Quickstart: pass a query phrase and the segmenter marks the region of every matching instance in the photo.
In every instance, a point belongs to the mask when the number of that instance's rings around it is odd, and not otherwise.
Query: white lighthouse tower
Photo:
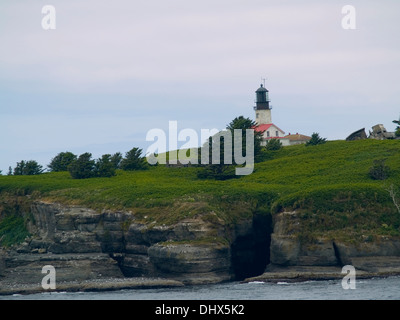
[[[293,134],[285,135],[285,132],[278,127],[274,124],[272,122],[271,112],[272,108],[270,105],[269,95],[269,91],[261,83],[260,87],[256,91],[256,106],[254,106],[255,114],[255,121],[256,125],[254,128],[255,131],[262,133],[262,140],[261,145],[265,146],[270,139],[279,139],[284,146],[291,145],[300,144],[305,143],[311,139],[311,137],[296,133],[297,134]]]
[[[268,90],[261,84],[260,88],[257,89],[256,94],[256,106],[254,107],[255,113],[255,119],[256,125],[269,124],[273,123],[272,122],[271,113],[272,106],[271,108],[269,104],[270,103]]]

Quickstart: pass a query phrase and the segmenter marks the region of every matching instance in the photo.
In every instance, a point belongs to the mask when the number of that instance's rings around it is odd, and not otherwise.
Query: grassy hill
[[[352,237],[382,235],[399,235],[400,216],[386,188],[391,185],[400,186],[400,140],[363,140],[359,141],[330,141],[325,144],[307,147],[304,145],[285,147],[278,151],[265,152],[264,161],[256,164],[254,171],[251,175],[225,181],[201,180],[197,178],[198,167],[175,168],[159,165],[144,171],[125,172],[119,170],[116,176],[109,178],[94,178],[82,180],[72,180],[68,172],[48,173],[36,176],[0,176],[0,190],[3,200],[11,195],[30,195],[30,199],[38,199],[69,204],[77,204],[100,210],[132,210],[138,219],[158,224],[169,224],[184,218],[202,215],[204,219],[230,225],[242,217],[249,216],[255,212],[273,214],[282,210],[296,210],[301,213],[305,221],[304,236],[315,235]],[[376,159],[386,159],[386,163],[391,169],[389,178],[385,180],[374,180],[369,177],[369,170]]]

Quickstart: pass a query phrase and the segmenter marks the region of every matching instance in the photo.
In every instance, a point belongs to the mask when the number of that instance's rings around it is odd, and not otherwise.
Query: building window
[[[279,133],[280,132],[276,131],[276,136],[279,137]]]
[[[259,113],[256,113],[256,118],[259,118]]]
[[[271,132],[267,131],[267,137],[270,137],[270,133]]]

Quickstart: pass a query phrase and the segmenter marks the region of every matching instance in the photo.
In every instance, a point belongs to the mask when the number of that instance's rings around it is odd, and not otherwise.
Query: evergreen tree
[[[55,172],[68,171],[68,167],[73,161],[77,159],[76,155],[72,153],[67,151],[68,152],[62,152],[58,154],[53,158],[48,166],[50,170],[50,171]]]
[[[393,123],[399,124],[398,125],[396,128],[395,135],[398,137],[400,137],[400,119],[398,120],[393,120]]]
[[[273,151],[280,150],[282,148],[282,144],[280,140],[275,138],[271,139],[270,138],[266,146],[266,150]]]
[[[43,167],[33,160],[25,161],[23,160],[19,162],[18,161],[16,166],[14,169],[14,175],[37,175],[43,173],[44,170]]]
[[[145,157],[142,156],[142,149],[134,147],[129,151],[126,153],[125,158],[122,159],[120,163],[120,168],[127,171],[138,170],[148,169],[148,164]]]
[[[113,154],[110,159],[110,160],[112,164],[114,169],[120,169],[120,165],[123,158],[122,154],[120,152],[116,152],[118,153]]]
[[[96,161],[94,169],[94,176],[99,177],[110,177],[115,176],[116,172],[115,171],[114,165],[111,159],[113,157],[109,154],[106,154]]]
[[[313,133],[310,140],[308,142],[307,140],[306,146],[322,144],[326,142],[326,138],[321,138],[318,133]]]
[[[246,130],[255,128],[256,123],[250,119],[240,116],[234,119],[227,125],[226,130],[220,132],[209,138],[208,143],[205,143],[202,148],[209,148],[208,155],[209,159],[208,163],[201,168],[198,173],[198,178],[210,178],[218,180],[224,180],[236,177],[235,168],[236,164],[234,155],[235,139],[241,139],[242,145],[242,153],[246,152]],[[262,132],[254,132],[254,162],[261,156],[261,150]],[[216,143],[220,145],[219,152],[219,156],[215,157],[213,154],[213,147]],[[225,144],[229,142],[224,139],[230,139],[230,148],[225,148]],[[239,136],[235,135],[235,130],[242,130]],[[199,158],[201,159],[202,150],[199,150]],[[219,159],[219,163],[215,163],[215,159]],[[225,154],[225,152],[229,152],[230,154]],[[202,163],[200,159],[198,163]]]
[[[91,159],[92,155],[92,154],[87,152],[85,153],[80,155],[77,159],[72,161],[70,165],[68,166],[68,170],[70,173],[72,178],[75,179],[82,179],[94,177],[95,173],[94,174],[95,161]]]

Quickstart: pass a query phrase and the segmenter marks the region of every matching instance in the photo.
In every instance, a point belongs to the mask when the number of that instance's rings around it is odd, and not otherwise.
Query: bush
[[[51,172],[55,172],[68,171],[68,167],[73,161],[77,159],[76,155],[70,152],[61,152],[53,158],[48,166]]]
[[[310,140],[306,143],[306,146],[315,145],[317,145],[322,144],[326,142],[326,138],[321,138],[318,133],[313,133]]]
[[[282,144],[280,140],[278,139],[270,139],[267,144],[266,146],[266,150],[273,151],[280,150],[282,148]]]
[[[369,173],[370,177],[375,180],[384,180],[388,178],[390,172],[390,168],[387,166],[385,164],[386,159],[383,159],[379,160],[374,160],[373,166],[370,168]]]
[[[209,164],[211,165],[206,165],[200,169],[197,173],[197,177],[201,179],[209,179],[222,180],[226,180],[240,177],[235,174],[235,167],[231,165],[217,164]]]
[[[14,175],[35,175],[43,173],[44,170],[43,167],[33,160],[27,161],[22,160],[21,162],[17,162],[17,164],[15,168],[14,169]]]

